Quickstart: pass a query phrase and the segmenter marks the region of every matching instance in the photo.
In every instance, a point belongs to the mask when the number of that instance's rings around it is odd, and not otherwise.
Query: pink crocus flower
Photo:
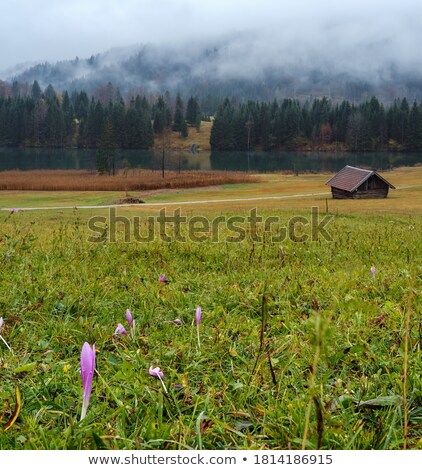
[[[375,277],[376,269],[373,265],[371,268],[371,271],[372,277]]]
[[[131,330],[133,329],[134,325],[134,323],[132,315],[129,309],[126,309],[126,313],[125,317],[127,321],[129,324]]]
[[[118,325],[114,333],[114,335],[127,335],[127,332],[123,325],[120,323],[118,323]]]
[[[200,344],[200,340],[199,325],[201,321],[202,311],[200,306],[198,306],[196,310],[196,314],[195,317],[197,333],[198,346],[199,350],[201,346]]]
[[[164,377],[164,374],[158,366],[154,368],[151,366],[149,369],[149,374],[152,376],[161,378]]]
[[[157,377],[160,381],[166,394],[168,393],[165,385],[163,380],[164,374],[158,366],[154,368],[151,366],[149,369],[149,374],[154,377]]]
[[[196,323],[198,326],[201,321],[202,311],[200,306],[198,306],[196,310],[196,315],[195,320],[196,318]]]
[[[86,341],[82,348],[80,361],[81,369],[81,376],[84,393],[83,396],[83,403],[82,407],[81,420],[85,418],[89,402],[92,389],[92,384],[96,361],[96,357],[95,344],[91,347]]]
[[[16,208],[12,208],[11,211],[13,213],[17,213],[18,211],[18,209]]]
[[[169,282],[168,281],[165,274],[162,274],[160,278],[160,282],[165,283]]]

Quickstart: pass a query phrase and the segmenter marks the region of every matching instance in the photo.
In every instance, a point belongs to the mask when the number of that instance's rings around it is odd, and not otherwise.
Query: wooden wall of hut
[[[387,198],[389,188],[386,184],[384,188],[369,189],[365,189],[360,186],[356,191],[352,192],[347,191],[332,187],[332,194],[333,198],[338,199],[367,199],[376,198],[374,199],[383,198]]]

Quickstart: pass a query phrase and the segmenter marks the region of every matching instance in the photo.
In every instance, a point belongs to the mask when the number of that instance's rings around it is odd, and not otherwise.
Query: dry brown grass
[[[189,188],[238,183],[247,183],[256,182],[259,178],[243,173],[232,172],[198,171],[184,171],[180,173],[173,171],[166,171],[164,179],[160,171],[143,170],[138,169],[121,172],[114,176],[100,175],[82,170],[43,170],[21,171],[6,171],[0,172],[0,190],[45,191],[139,191],[172,188]]]

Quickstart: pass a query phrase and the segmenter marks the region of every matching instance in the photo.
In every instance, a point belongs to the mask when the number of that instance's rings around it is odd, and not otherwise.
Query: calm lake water
[[[360,166],[373,169],[384,170],[402,166],[411,166],[422,163],[422,153],[373,153],[361,154],[353,153],[281,152],[245,152],[215,152],[203,151],[193,154],[186,152],[166,151],[165,156],[165,168],[176,170],[220,170],[266,172],[284,171],[299,172],[335,172],[347,165]],[[0,171],[16,169],[22,170],[41,169],[78,169],[95,170],[96,154],[95,150],[68,149],[30,149],[0,148]],[[162,153],[151,151],[126,150],[118,152],[118,165],[122,168],[133,168],[160,169],[162,164]]]

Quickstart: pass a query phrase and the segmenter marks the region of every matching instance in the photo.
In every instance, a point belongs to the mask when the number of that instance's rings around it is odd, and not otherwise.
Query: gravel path
[[[18,208],[18,211],[54,210],[77,209],[101,209],[125,207],[142,207],[167,206],[184,205],[201,204],[224,203],[267,200],[284,199],[318,196],[322,196],[332,194],[329,192],[321,192],[317,193],[309,193],[278,196],[268,196],[244,198],[220,199],[213,199],[188,201],[170,202],[159,202],[135,204],[121,204],[99,205],[69,206],[32,207]],[[13,208],[1,208],[0,210],[7,211],[13,211]]]
[[[18,208],[19,211],[55,210],[92,209],[101,209],[125,207],[157,207],[183,205],[206,204],[240,202],[252,201],[275,200],[319,196],[326,196],[331,194],[331,192],[320,192],[316,193],[308,193],[287,195],[273,196],[251,197],[244,198],[214,199],[186,201],[172,202],[155,202],[136,204],[138,203],[128,204],[93,205],[73,206],[60,206],[38,207],[32,207]],[[406,186],[396,187],[396,190],[403,189],[420,187],[422,185],[404,185]],[[13,208],[0,208],[3,211],[13,211]]]

